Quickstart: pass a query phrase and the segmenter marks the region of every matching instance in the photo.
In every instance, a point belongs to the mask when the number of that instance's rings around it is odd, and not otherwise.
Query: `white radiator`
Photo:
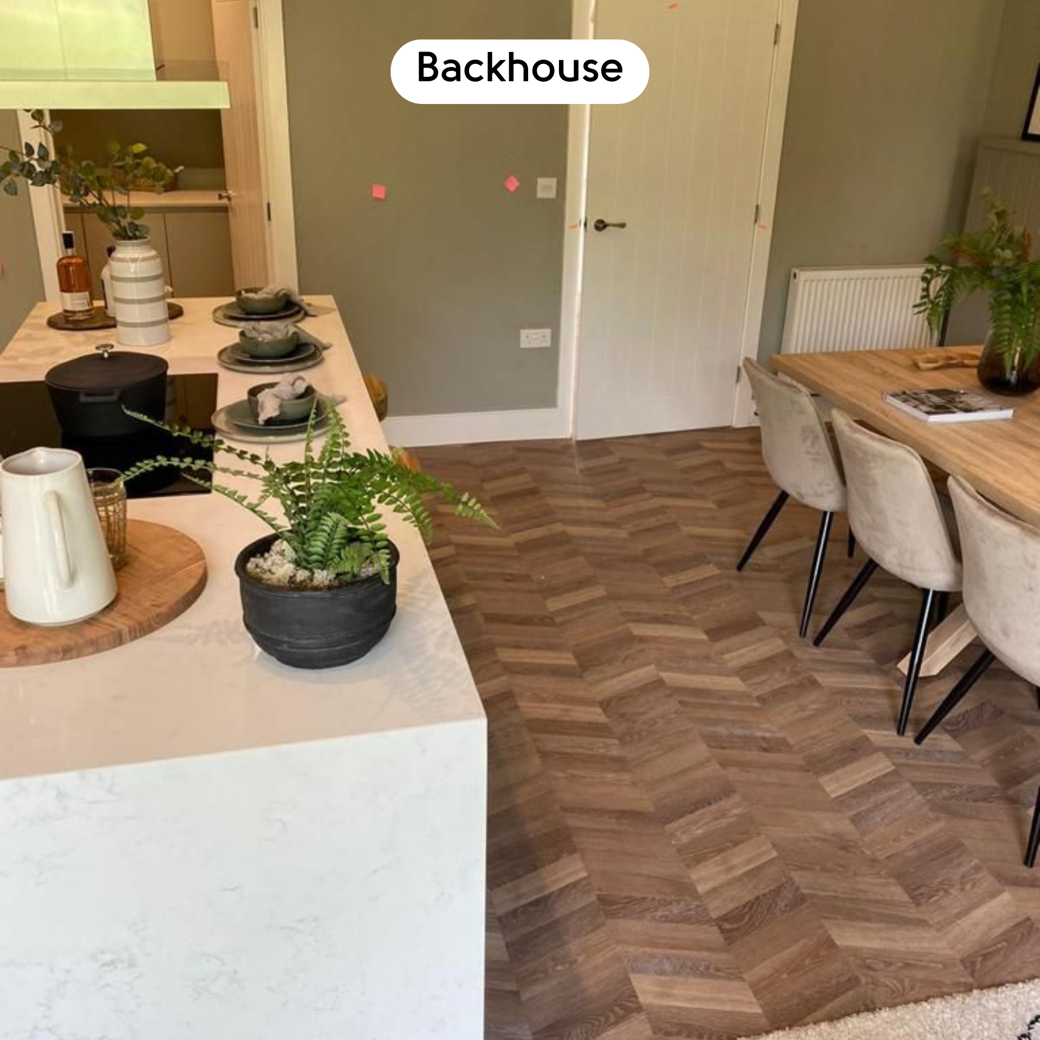
[[[931,346],[937,341],[923,317],[914,313],[913,308],[920,294],[922,266],[855,268],[795,268],[791,275],[781,351],[785,353],[808,353]]]

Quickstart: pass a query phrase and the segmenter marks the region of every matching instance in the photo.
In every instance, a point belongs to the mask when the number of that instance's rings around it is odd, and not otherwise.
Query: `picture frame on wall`
[[[1023,140],[1040,142],[1040,68],[1038,68],[1037,76],[1035,80],[1022,137]]]

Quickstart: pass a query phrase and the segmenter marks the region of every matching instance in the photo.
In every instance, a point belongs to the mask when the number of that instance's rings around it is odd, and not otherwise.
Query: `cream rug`
[[[767,1034],[757,1040],[1015,1040],[1022,1036],[1029,1037],[1028,1028],[1030,1021],[1040,1014],[1040,979],[992,989],[939,998],[930,1001],[856,1015],[841,1020]],[[1033,1028],[1031,1040],[1040,1040],[1040,1023]]]

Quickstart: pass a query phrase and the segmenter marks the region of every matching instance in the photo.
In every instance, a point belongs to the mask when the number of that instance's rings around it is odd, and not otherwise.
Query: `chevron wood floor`
[[[586,443],[544,442],[428,449],[418,452],[425,467],[476,493],[494,510],[502,530],[489,533],[442,515],[432,553],[483,698],[490,724],[490,772],[487,1036],[491,1040],[642,1040],[652,1037],[728,1038],[1040,975],[1040,875],[1021,866],[1029,810],[1040,778],[1040,716],[1030,686],[996,668],[922,750],[893,732],[900,682],[893,663],[906,651],[918,605],[914,591],[880,574],[823,650],[798,640],[796,623],[818,515],[790,504],[745,574],[736,575],[733,562],[776,492],[763,468],[755,431],[715,431]],[[862,561],[844,559],[844,525],[837,525],[817,608],[818,623]],[[958,675],[963,659],[946,675],[921,682],[912,724],[915,730]]]

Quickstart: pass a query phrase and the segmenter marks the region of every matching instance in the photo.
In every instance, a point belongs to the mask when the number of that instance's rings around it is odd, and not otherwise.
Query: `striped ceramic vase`
[[[116,240],[116,248],[108,260],[114,301],[118,343],[125,346],[153,346],[167,342],[170,338],[162,258],[151,245],[149,238],[134,240]]]

